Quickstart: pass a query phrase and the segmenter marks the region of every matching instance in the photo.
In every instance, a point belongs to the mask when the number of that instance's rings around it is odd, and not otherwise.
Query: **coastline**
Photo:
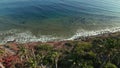
[[[9,63],[13,65],[10,66],[15,65],[3,59],[4,58],[9,60],[10,57],[10,61],[12,61],[16,63],[22,64],[24,65],[23,61],[24,62],[27,60],[21,61],[20,57],[18,53],[22,51],[20,49],[22,46],[24,50],[24,48],[29,51],[30,51],[33,49],[34,51],[35,48],[36,47],[43,46],[43,50],[45,45],[45,47],[53,47],[53,49],[59,53],[60,52],[64,54],[64,55],[68,55],[67,54],[63,52],[66,51],[66,48],[68,53],[70,50],[70,54],[72,54],[72,50],[74,50],[74,47],[79,44],[80,46],[80,44],[83,45],[88,45],[86,46],[91,47],[90,45],[94,43],[92,42],[95,41],[97,39],[101,40],[105,40],[108,39],[109,41],[109,37],[111,39],[116,39],[114,40],[120,39],[120,34],[119,30],[118,32],[111,32],[111,33],[109,32],[101,34],[89,36],[80,37],[73,40],[67,40],[57,41],[41,42],[40,41],[36,42],[19,43],[17,43],[14,41],[10,41],[5,44],[0,45],[1,54],[0,55],[0,66],[4,68],[5,65],[5,68],[8,63],[9,65]],[[3,62],[7,62],[6,65],[3,64],[6,64]],[[98,42],[94,42],[95,43],[100,43]],[[91,54],[91,50],[90,48],[90,52]],[[31,54],[33,52],[30,52],[30,53]],[[37,50],[35,50],[35,51],[39,51]],[[95,53],[98,54],[100,53]],[[80,47],[82,47],[81,45]],[[85,52],[84,54],[86,54]],[[119,41],[118,42],[119,44]],[[16,61],[18,62],[15,62]]]
[[[120,68],[120,1],[106,0],[101,1],[97,0],[43,0],[1,0],[0,3],[0,15],[0,68]]]
[[[84,36],[78,37],[72,40],[68,39],[59,41],[55,41],[41,42],[42,41],[32,42],[20,43],[13,41],[8,41],[8,42],[4,44],[0,44],[0,48],[1,47],[5,45],[8,45],[13,46],[13,49],[15,44],[15,47],[17,50],[16,46],[19,45],[31,45],[32,46],[40,44],[47,44],[51,45],[56,46],[56,45],[61,46],[66,43],[68,42],[72,42],[76,41],[81,42],[90,42],[97,38],[101,39],[108,38],[112,38],[110,37],[115,38],[119,38],[120,36],[120,32],[119,31],[115,32],[110,32],[112,33],[109,32],[96,35],[86,36]]]
[[[0,43],[1,44],[5,44],[11,42],[21,43],[25,44],[26,43],[37,42],[41,42],[45,43],[50,42],[54,42],[67,41],[82,40],[85,38],[97,37],[108,36],[115,34],[119,34],[120,30],[120,27],[117,27],[113,28],[108,28],[100,30],[92,31],[86,31],[84,30],[80,31],[78,30],[75,35],[74,35],[71,37],[66,39],[64,38],[56,37],[48,36],[44,36],[44,35],[40,37],[40,38],[33,35],[32,34],[31,32],[27,32],[19,33],[14,34],[13,35],[14,36],[9,36],[4,38],[3,41],[1,38],[1,42],[3,43]],[[8,34],[11,33],[12,34],[12,31],[9,31]],[[13,30],[13,33],[14,33],[15,30]],[[2,37],[2,34],[1,35]]]

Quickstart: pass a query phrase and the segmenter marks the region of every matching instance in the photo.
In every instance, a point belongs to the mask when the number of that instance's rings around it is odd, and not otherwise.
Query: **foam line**
[[[55,37],[51,35],[41,35],[38,37],[37,37],[30,32],[31,31],[25,31],[21,32],[20,30],[11,30],[4,32],[0,32],[0,37],[1,35],[0,40],[0,44],[4,44],[11,41],[14,41],[18,43],[22,43],[33,42],[37,42],[41,41],[41,42],[56,41],[61,41],[70,40],[74,40],[81,37],[95,36],[101,34],[108,33],[112,33],[120,31],[120,27],[112,27],[114,28],[109,28],[93,31],[79,30],[77,30],[76,34],[71,37],[66,39],[67,38],[59,37]]]
[[[120,31],[120,27],[114,27],[112,28],[108,28],[94,31],[89,31],[81,30],[83,31],[79,30],[77,31],[75,35],[74,35],[70,38],[66,39],[69,40],[73,40],[78,38],[81,37],[94,36],[101,34],[110,33],[114,33]]]

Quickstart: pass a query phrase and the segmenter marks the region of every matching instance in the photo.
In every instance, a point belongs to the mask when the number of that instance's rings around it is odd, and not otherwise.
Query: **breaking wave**
[[[21,32],[20,30],[15,30],[15,29],[7,31],[1,32],[0,33],[1,38],[0,36],[0,42],[1,44],[5,44],[5,43],[13,41],[18,43],[22,43],[35,42],[42,42],[55,41],[72,40],[82,37],[96,36],[97,35],[107,33],[112,33],[120,31],[120,27],[115,27],[113,28],[109,28],[93,31],[81,30],[77,30],[76,34],[69,38],[58,37],[56,36],[57,37],[50,35],[41,35],[37,36],[33,35],[30,31],[25,31]]]
[[[75,35],[74,35],[70,38],[67,40],[72,40],[76,39],[80,37],[86,37],[91,36],[95,36],[100,34],[111,33],[119,32],[120,31],[120,27],[111,27],[113,28],[109,28],[98,30],[88,31],[82,30],[78,30]]]
[[[8,30],[10,31],[2,32],[0,35],[3,37],[1,38],[0,39],[1,42],[0,43],[4,44],[5,43],[15,41],[13,42],[21,43],[34,42],[39,42],[37,41],[45,42],[50,41],[54,41],[61,38],[56,37],[52,37],[51,35],[42,35],[38,37],[32,34],[30,31],[20,32],[20,30]]]

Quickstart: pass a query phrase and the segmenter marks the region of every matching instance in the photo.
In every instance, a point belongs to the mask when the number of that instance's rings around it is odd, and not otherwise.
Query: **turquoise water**
[[[101,0],[103,1],[97,0],[0,0],[0,27],[1,37],[0,39],[3,40],[7,38],[5,37],[12,37],[12,38],[17,35],[15,34],[26,33],[30,33],[30,36],[34,36],[40,38],[41,38],[41,35],[44,38],[43,36],[47,36],[61,38],[68,38],[76,34],[77,31],[78,33],[82,31],[83,33],[87,31],[95,31],[108,28],[107,29],[120,26],[119,21],[120,23],[120,1],[106,0]],[[21,37],[24,38],[24,35],[20,35],[19,38]],[[31,38],[32,37],[28,38],[31,39]],[[18,39],[18,36],[17,37]]]

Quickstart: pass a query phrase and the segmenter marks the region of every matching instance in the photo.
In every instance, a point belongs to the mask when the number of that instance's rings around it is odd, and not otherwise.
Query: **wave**
[[[74,35],[70,38],[66,39],[68,40],[72,40],[82,37],[94,36],[107,33],[112,33],[119,32],[120,31],[120,27],[113,27],[111,28],[107,28],[99,30],[88,31],[84,30],[78,30],[75,35]]]
[[[1,32],[0,33],[0,37],[1,35],[0,40],[0,44],[5,44],[5,43],[13,41],[17,43],[21,43],[36,42],[42,42],[57,41],[61,41],[74,40],[78,38],[83,37],[95,36],[101,34],[108,33],[112,33],[120,31],[120,27],[112,27],[114,28],[109,28],[93,31],[81,30],[77,30],[76,34],[69,38],[58,37],[56,36],[57,37],[50,35],[43,35],[37,36],[33,35],[30,31],[25,31],[21,32],[21,30],[15,30],[15,29],[7,31]]]
[[[6,44],[4,43],[15,41],[13,42],[22,43],[32,42],[36,42],[40,41],[41,42],[54,41],[61,38],[56,37],[52,37],[51,35],[41,35],[38,37],[32,34],[33,33],[29,31],[25,31],[21,32],[21,30],[17,30],[13,29],[8,31],[2,32],[0,34],[2,37],[2,39],[0,36],[0,43],[2,44]]]

